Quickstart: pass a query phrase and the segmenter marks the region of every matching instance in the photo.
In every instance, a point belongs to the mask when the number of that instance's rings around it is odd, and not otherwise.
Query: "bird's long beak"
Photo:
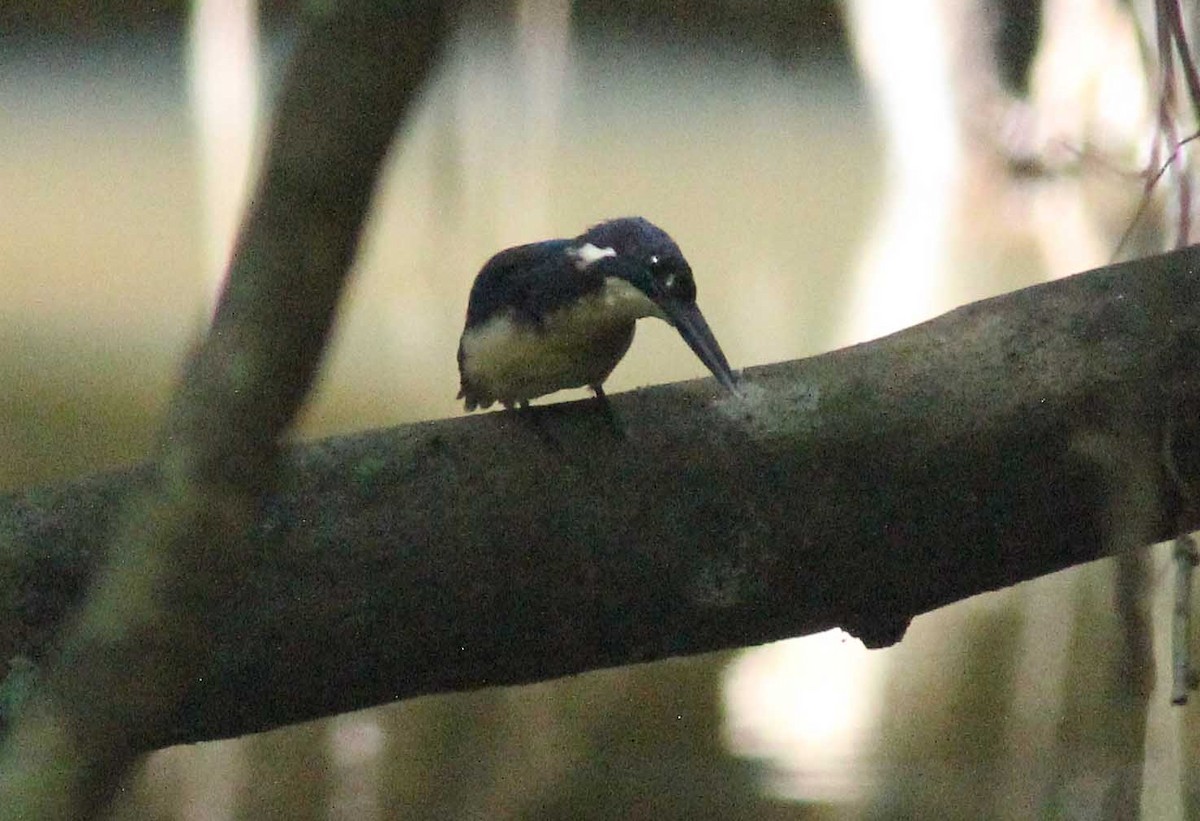
[[[737,382],[723,353],[700,310],[694,302],[685,302],[666,298],[659,303],[671,323],[679,332],[688,345],[722,385],[732,393],[738,394]]]

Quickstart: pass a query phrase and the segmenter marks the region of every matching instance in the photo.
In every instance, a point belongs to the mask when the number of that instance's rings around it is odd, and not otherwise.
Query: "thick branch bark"
[[[619,441],[588,402],[539,408],[536,426],[508,412],[433,422],[302,445],[291,452],[288,486],[266,502],[224,608],[208,618],[215,649],[168,728],[142,741],[147,747],[234,735],[425,693],[532,681],[598,668],[765,642],[841,624],[876,645],[896,640],[911,617],[959,599],[1199,527],[1200,517],[1178,504],[1173,470],[1186,482],[1200,474],[1196,411],[1200,388],[1200,248],[1098,270],[971,305],[887,338],[814,358],[748,370],[744,400],[719,396],[711,381],[654,387],[613,398],[629,434]],[[120,498],[149,477],[137,469],[0,500],[0,623],[21,627],[4,635],[3,658],[42,658],[65,609],[75,600],[99,561],[94,534],[106,532]]]

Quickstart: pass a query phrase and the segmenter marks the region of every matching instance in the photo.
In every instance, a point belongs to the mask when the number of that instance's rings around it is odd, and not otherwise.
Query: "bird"
[[[506,409],[528,410],[530,400],[567,388],[590,387],[611,422],[614,418],[602,385],[631,346],[637,319],[652,316],[670,323],[723,387],[737,395],[737,380],[697,304],[694,274],[676,242],[662,229],[642,217],[623,217],[598,223],[573,239],[552,239],[504,249],[491,257],[477,274],[469,294],[464,328],[457,352],[461,388],[458,395],[468,412],[501,403]]]

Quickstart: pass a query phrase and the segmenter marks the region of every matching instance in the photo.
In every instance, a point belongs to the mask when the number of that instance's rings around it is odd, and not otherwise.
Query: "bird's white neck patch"
[[[597,303],[603,315],[617,321],[631,321],[645,317],[656,317],[669,321],[661,309],[644,293],[625,280],[615,277],[607,277],[604,282],[604,288],[599,292]]]
[[[590,243],[586,243],[578,247],[572,248],[570,252],[574,259],[576,267],[581,271],[601,259],[608,257],[614,257],[617,255],[615,250],[611,247],[600,248]]]

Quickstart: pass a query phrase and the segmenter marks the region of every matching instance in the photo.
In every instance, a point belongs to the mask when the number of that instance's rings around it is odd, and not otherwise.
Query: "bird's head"
[[[612,219],[594,226],[572,241],[572,251],[583,264],[601,263],[606,276],[616,276],[628,282],[651,301],[657,310],[657,315],[675,327],[689,346],[723,386],[737,394],[736,380],[721,349],[696,303],[696,287],[691,268],[674,240],[663,230],[641,217]]]

